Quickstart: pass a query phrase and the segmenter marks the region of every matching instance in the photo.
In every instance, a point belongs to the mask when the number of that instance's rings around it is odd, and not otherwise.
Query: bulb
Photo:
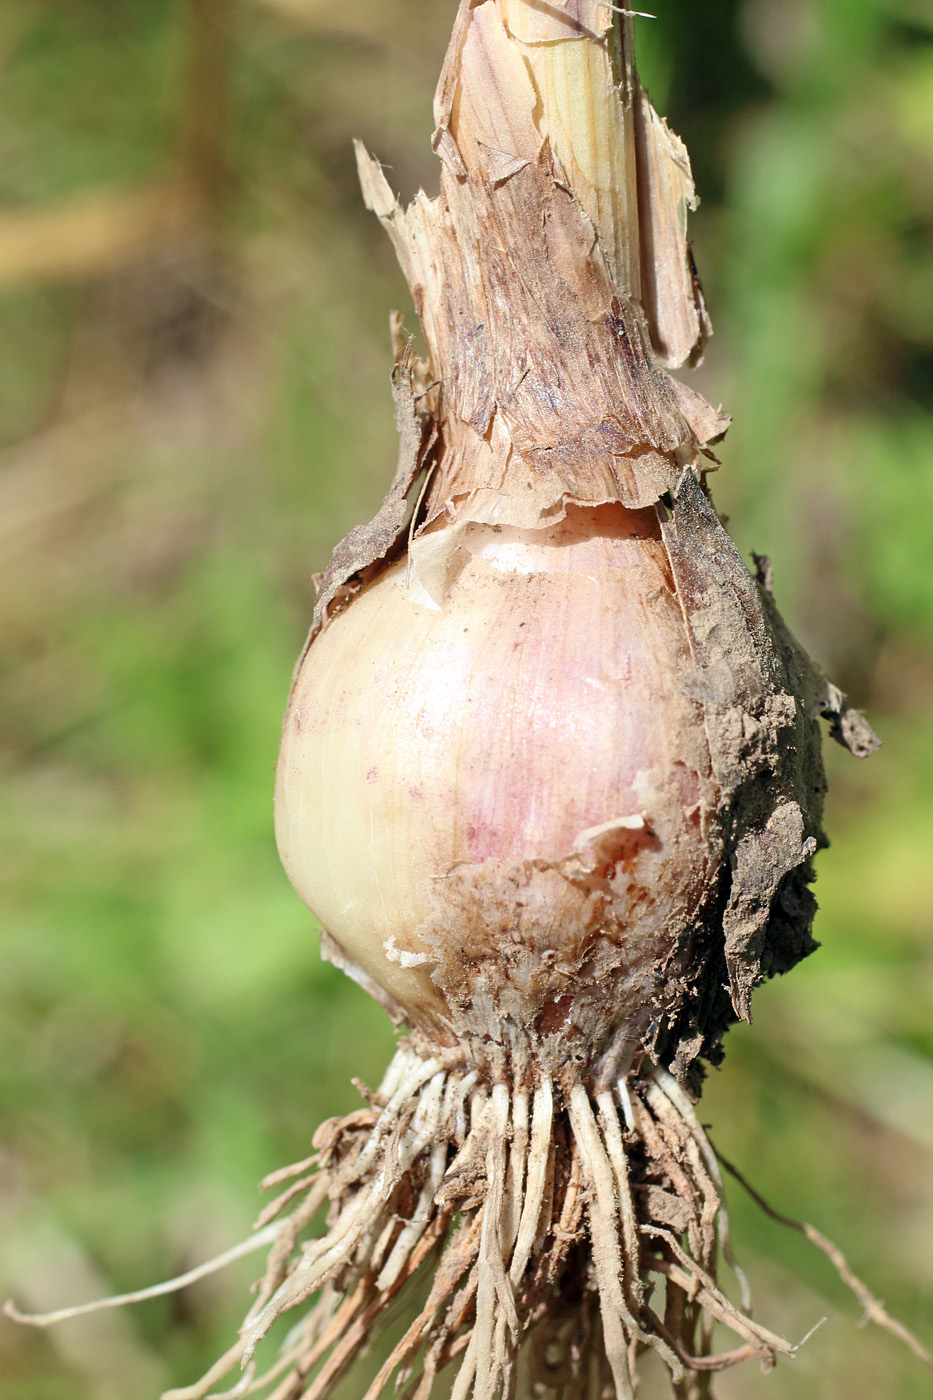
[[[686,630],[654,511],[567,506],[566,518],[535,531],[462,521],[430,531],[337,615],[307,651],[287,709],[277,783],[276,826],[281,857],[293,884],[349,960],[436,1041],[559,1040],[562,1054],[590,1058],[611,1044],[635,1044],[668,959],[714,877],[705,836],[716,800],[700,707],[681,687],[691,668]]]

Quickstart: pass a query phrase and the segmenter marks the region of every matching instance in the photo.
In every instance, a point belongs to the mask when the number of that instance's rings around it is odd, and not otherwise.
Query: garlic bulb
[[[276,828],[281,856],[291,880],[343,951],[414,1020],[463,1035],[499,1039],[503,1019],[560,1035],[563,1052],[600,1044],[642,1010],[674,940],[700,901],[712,873],[705,839],[714,792],[700,706],[678,686],[691,667],[686,629],[654,511],[568,507],[565,519],[537,532],[464,521],[423,536],[412,557],[388,569],[339,613],[309,650],[296,679],[285,722],[276,796]]]
[[[763,581],[752,578],[715,513],[705,485],[711,452],[730,420],[667,371],[697,358],[710,328],[686,243],[685,211],[695,199],[685,150],[648,102],[633,67],[631,20],[592,0],[543,7],[520,0],[463,0],[436,94],[434,146],[441,160],[440,195],[401,205],[378,162],[357,147],[363,195],[391,236],[412,293],[429,358],[421,362],[398,335],[393,379],[401,442],[397,476],[376,519],[351,531],[332,557],[287,711],[277,785],[277,837],[287,873],[326,929],[325,951],[419,1033],[423,1048],[468,1046],[470,1061],[496,1077],[539,1079],[565,1064],[592,1086],[627,1070],[642,1053],[662,1057],[682,1078],[699,1055],[713,1054],[733,1017],[749,1017],[753,986],[812,950],[811,858],[822,839],[819,714],[837,714],[837,732],[867,752],[874,742],[787,634]]]

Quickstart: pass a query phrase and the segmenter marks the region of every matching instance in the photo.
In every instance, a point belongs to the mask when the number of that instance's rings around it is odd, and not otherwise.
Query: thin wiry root
[[[883,1304],[852,1270],[842,1251],[820,1231],[808,1223],[794,1220],[775,1210],[755,1189],[735,1166],[720,1154],[719,1159],[722,1165],[742,1186],[765,1214],[777,1222],[802,1234],[830,1260],[841,1279],[863,1306],[865,1321],[870,1321],[888,1331],[910,1349],[916,1358],[929,1367],[933,1367],[933,1356],[912,1332],[887,1312]]]
[[[453,1058],[424,1059],[403,1043],[369,1106],[317,1130],[314,1155],[268,1177],[263,1185],[280,1193],[261,1215],[254,1239],[180,1280],[129,1296],[128,1301],[168,1291],[262,1244],[270,1246],[265,1272],[234,1346],[193,1386],[169,1392],[163,1400],[204,1400],[238,1366],[242,1373],[225,1397],[266,1396],[268,1400],[325,1400],[379,1334],[393,1303],[414,1280],[429,1284],[423,1305],[366,1390],[363,1400],[398,1394],[405,1400],[431,1400],[439,1373],[455,1366],[450,1400],[633,1400],[639,1353],[651,1348],[663,1359],[677,1400],[705,1400],[713,1373],[754,1357],[766,1368],[795,1348],[751,1319],[746,1281],[732,1257],[719,1162],[684,1091],[664,1070],[648,1066],[612,1087],[590,1092],[582,1083],[539,1083],[532,1091],[484,1082]],[[275,1321],[286,1313],[298,1317],[268,1369],[259,1372],[254,1354]],[[716,1282],[720,1254],[732,1267],[740,1283],[741,1303],[732,1302]],[[713,1322],[725,1325],[738,1339],[734,1349],[711,1355]],[[312,1234],[313,1220],[327,1203],[324,1232]],[[884,1322],[868,1290],[872,1316]]]

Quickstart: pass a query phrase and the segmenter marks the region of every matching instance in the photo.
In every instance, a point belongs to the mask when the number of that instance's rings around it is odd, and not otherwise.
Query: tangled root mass
[[[451,1400],[628,1400],[636,1394],[639,1354],[654,1350],[666,1367],[674,1400],[708,1400],[713,1373],[756,1357],[765,1370],[797,1349],[753,1320],[746,1281],[732,1254],[720,1163],[738,1178],[769,1216],[801,1232],[828,1257],[872,1321],[893,1333],[930,1367],[933,1358],[851,1271],[842,1253],[816,1229],[776,1213],[713,1148],[679,1082],[650,1060],[603,1090],[590,1091],[579,1079],[540,1080],[532,1091],[485,1080],[459,1058],[425,1056],[403,1042],[370,1106],[321,1125],[312,1157],[267,1176],[264,1188],[280,1188],[248,1240],[170,1282],[44,1315],[24,1315],[10,1302],[3,1310],[16,1321],[42,1327],[76,1316],[177,1291],[247,1253],[269,1247],[267,1266],[236,1342],[197,1384],[168,1392],[162,1400],[201,1400],[265,1395],[266,1400],[326,1400],[371,1346],[387,1349],[386,1331],[396,1307],[417,1314],[369,1384],[362,1400],[398,1395],[404,1400],[432,1400],[437,1380]],[[261,1344],[278,1318],[296,1315],[276,1358],[261,1366]],[[720,1259],[731,1265],[740,1301],[734,1303],[716,1279]],[[735,1334],[733,1349],[712,1355],[712,1330],[718,1322]],[[242,1376],[228,1389],[214,1388],[239,1367]],[[326,1228],[318,1234],[315,1219],[326,1204]]]
[[[441,1371],[453,1368],[452,1400],[625,1400],[634,1395],[636,1356],[651,1348],[663,1359],[678,1398],[700,1400],[714,1371],[754,1356],[766,1367],[793,1347],[752,1320],[740,1271],[741,1306],[731,1301],[717,1282],[718,1259],[731,1257],[719,1166],[687,1097],[671,1075],[652,1065],[593,1095],[580,1083],[557,1086],[544,1079],[532,1092],[484,1083],[464,1066],[423,1058],[403,1043],[370,1106],[318,1129],[315,1157],[274,1174],[264,1184],[283,1188],[258,1223],[276,1229],[266,1271],[236,1344],[197,1385],[172,1392],[165,1400],[202,1400],[238,1364],[243,1378],[227,1395],[325,1400],[366,1349],[379,1338],[382,1320],[395,1299],[429,1277],[428,1297],[364,1394],[371,1400],[395,1390],[407,1400],[427,1400]],[[310,1303],[269,1368],[259,1370],[256,1349],[277,1318]],[[733,1352],[709,1356],[712,1323],[724,1323],[737,1337]],[[325,1233],[309,1238],[310,1223],[327,1202]]]

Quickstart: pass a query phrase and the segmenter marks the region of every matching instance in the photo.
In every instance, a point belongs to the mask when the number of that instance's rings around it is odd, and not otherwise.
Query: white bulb
[[[709,885],[704,830],[713,793],[700,708],[679,686],[691,670],[686,632],[654,513],[569,507],[566,519],[537,531],[468,523],[435,531],[355,598],[314,641],[300,669],[286,715],[276,794],[276,830],[283,863],[295,887],[348,957],[403,1007],[410,1018],[444,1037],[497,1035],[509,1017],[538,1033],[596,1034],[598,980],[606,978],[605,1026],[621,1028]]]

